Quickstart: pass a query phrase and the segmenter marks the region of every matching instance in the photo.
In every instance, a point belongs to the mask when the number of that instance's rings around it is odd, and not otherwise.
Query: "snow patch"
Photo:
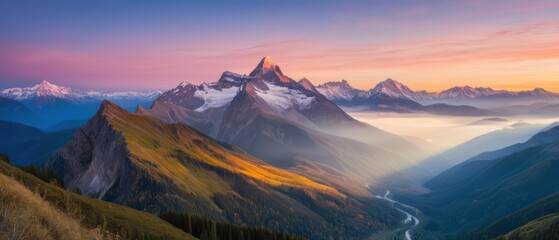
[[[226,81],[235,83],[236,82],[233,78],[229,77],[225,77],[224,80]]]
[[[338,101],[343,100],[349,102],[357,98],[361,99],[365,99],[371,96],[371,91],[364,91],[355,89],[350,86],[345,82],[333,82],[318,86],[316,89],[323,95],[330,100],[334,101]]]
[[[193,111],[203,112],[210,108],[217,108],[222,107],[230,103],[236,95],[239,87],[224,88],[220,90],[215,89],[210,87],[206,84],[203,84],[203,90],[198,90],[194,92],[194,96],[200,98],[204,100],[204,104],[198,108]]]
[[[269,90],[263,90],[256,88],[257,95],[261,98],[272,108],[279,111],[284,111],[290,108],[297,106],[300,110],[308,109],[315,100],[314,96],[309,97],[304,94],[298,90],[292,89],[285,87],[278,86],[271,83],[265,82]]]

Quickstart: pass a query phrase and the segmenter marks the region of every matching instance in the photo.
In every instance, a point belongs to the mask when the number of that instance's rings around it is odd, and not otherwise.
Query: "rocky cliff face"
[[[203,202],[200,198],[181,192],[167,177],[154,175],[141,165],[142,160],[131,154],[123,133],[113,125],[109,118],[119,117],[114,114],[126,111],[113,103],[105,101],[97,113],[81,128],[77,132],[73,139],[65,146],[47,163],[47,167],[54,170],[56,174],[60,176],[69,190],[78,191],[85,195],[153,212],[158,212],[164,209],[192,210],[186,202]],[[200,209],[212,216],[218,216],[218,210],[207,206]]]
[[[78,130],[72,141],[61,150],[50,164],[63,179],[69,189],[75,189],[87,195],[98,198],[103,198],[110,188],[114,186],[119,175],[119,171],[124,172],[128,172],[124,169],[129,163],[128,152],[124,138],[121,134],[113,129],[105,117],[107,105],[105,103],[100,110],[88,123]]]

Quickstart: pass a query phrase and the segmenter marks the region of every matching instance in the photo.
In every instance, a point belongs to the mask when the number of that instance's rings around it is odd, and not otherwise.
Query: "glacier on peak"
[[[257,96],[261,98],[272,108],[279,111],[284,111],[297,106],[300,110],[308,109],[315,100],[315,96],[308,96],[304,94],[300,91],[295,89],[291,89],[286,87],[278,86],[272,83],[264,82],[269,90],[264,90],[257,88],[256,89]]]

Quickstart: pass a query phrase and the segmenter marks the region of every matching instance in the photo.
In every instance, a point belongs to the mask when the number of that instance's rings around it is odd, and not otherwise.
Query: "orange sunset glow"
[[[228,17],[231,11],[215,11],[207,6],[200,6],[193,16],[201,19],[201,25],[190,25],[189,17],[170,10],[164,18],[155,12],[147,11],[144,16],[134,15],[144,5],[120,15],[114,15],[106,9],[97,9],[89,14],[77,14],[86,10],[86,6],[75,6],[75,12],[52,13],[38,12],[31,17],[50,19],[58,19],[56,25],[45,22],[41,31],[33,31],[36,27],[24,21],[19,23],[19,30],[0,37],[0,77],[2,85],[26,85],[46,80],[77,87],[99,88],[104,87],[116,88],[161,89],[170,88],[183,81],[195,83],[216,81],[223,69],[248,74],[255,59],[270,55],[295,79],[306,77],[315,84],[346,79],[356,88],[367,89],[390,76],[418,90],[438,91],[454,86],[468,85],[514,90],[525,90],[541,87],[559,93],[559,20],[555,13],[559,5],[554,1],[544,1],[529,4],[521,1],[478,1],[474,3],[430,4],[376,5],[362,4],[330,6],[303,5],[291,10],[292,18],[285,20],[275,12],[263,13],[259,9],[239,8],[240,13],[251,12],[252,16]],[[86,36],[80,34],[81,28],[72,24],[76,21],[88,22],[101,15],[108,19],[95,25],[89,30],[98,33]],[[158,18],[151,27],[140,32],[132,26]],[[355,10],[353,15],[337,14],[336,8]],[[314,13],[321,21],[300,13]],[[249,20],[251,30],[241,27]],[[1,17],[10,22],[10,13]],[[5,33],[13,31],[3,26]],[[39,11],[31,7],[30,11]]]

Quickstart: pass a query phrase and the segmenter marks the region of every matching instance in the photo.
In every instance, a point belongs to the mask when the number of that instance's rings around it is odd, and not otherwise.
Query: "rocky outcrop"
[[[99,198],[103,198],[108,191],[115,185],[120,174],[128,172],[124,168],[129,165],[129,153],[127,149],[125,140],[122,134],[112,128],[105,115],[108,107],[112,107],[105,101],[96,115],[92,118],[81,128],[77,132],[73,139],[62,149],[58,153],[49,163],[49,167],[55,170],[58,175],[61,176],[69,190],[77,190],[89,196]]]

